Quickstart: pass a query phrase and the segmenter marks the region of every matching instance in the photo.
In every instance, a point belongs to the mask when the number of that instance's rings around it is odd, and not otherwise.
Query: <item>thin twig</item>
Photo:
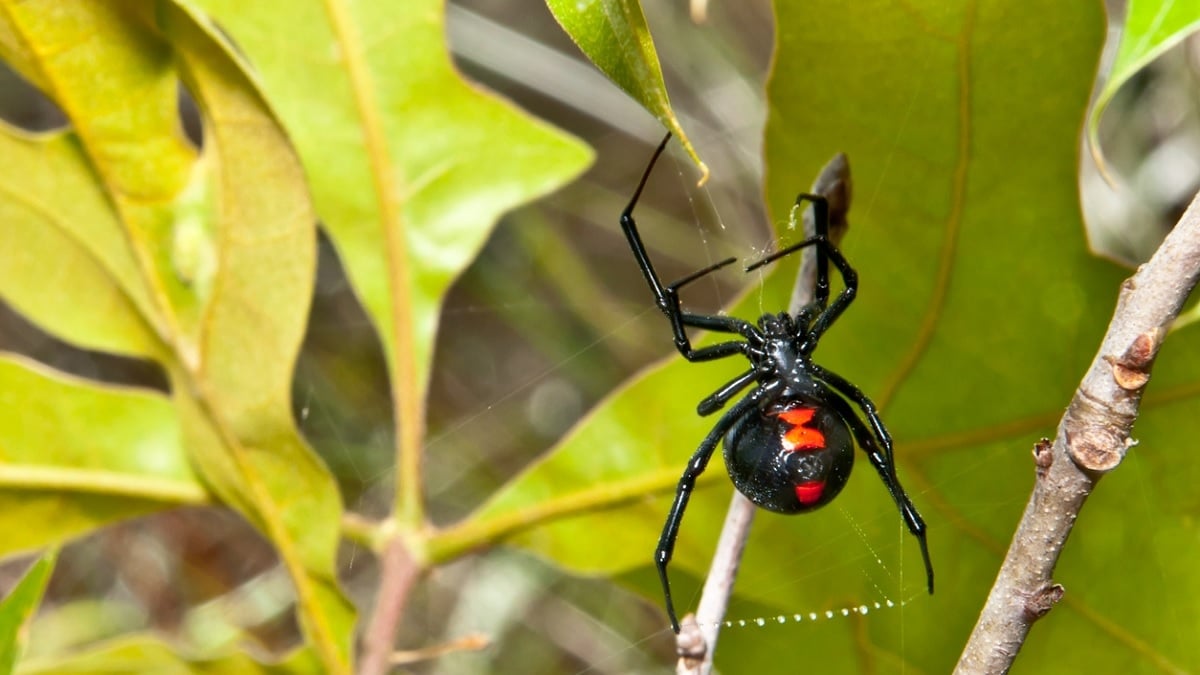
[[[708,675],[712,669],[715,649],[737,572],[756,509],[753,503],[735,490],[702,593],[697,613],[683,617],[676,640],[678,659],[676,671],[680,675]],[[822,170],[813,184],[812,192],[827,197],[830,209],[830,239],[838,244],[848,228],[847,214],[852,195],[849,165],[845,154],[838,153]],[[816,277],[816,257],[813,248],[803,253],[788,311],[794,315],[812,300]],[[800,239],[816,234],[811,207],[803,212],[803,232],[799,233]],[[795,206],[789,220],[793,228],[796,223]]]
[[[358,672],[362,675],[383,675],[390,670],[396,632],[403,615],[408,596],[423,570],[412,557],[403,538],[399,536],[392,536],[381,558],[381,583],[375,598],[376,606],[371,616],[363,638],[363,653]]]
[[[391,664],[395,666],[409,665],[439,658],[455,653],[462,652],[480,651],[490,646],[491,642],[489,636],[479,633],[471,634],[443,643],[412,650],[400,650],[392,653],[390,659]]]
[[[735,489],[703,589],[696,614],[683,617],[676,640],[678,659],[676,672],[680,675],[707,675],[711,672],[717,641],[742,555],[757,507]]]
[[[988,600],[954,672],[961,674],[1008,672],[1034,621],[1047,613],[1065,592],[1051,577],[1061,551],[1083,505],[1099,478],[1116,467],[1133,444],[1130,433],[1154,359],[1170,326],[1200,276],[1200,198],[1199,194],[1150,260],[1122,285],[1117,307],[1098,352],[1063,417],[1052,445],[1046,439],[1035,448],[1036,479],[1034,489]]]

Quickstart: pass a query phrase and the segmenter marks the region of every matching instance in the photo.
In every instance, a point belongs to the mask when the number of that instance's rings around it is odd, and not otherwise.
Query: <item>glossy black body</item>
[[[841,418],[823,406],[817,407],[800,399],[783,399],[759,408],[739,418],[726,435],[724,442],[724,458],[727,470],[736,488],[757,506],[777,513],[792,514],[814,510],[834,500],[848,481],[854,462],[854,445],[848,426]],[[809,425],[823,436],[823,448],[800,450],[788,448],[785,438],[792,426],[781,418],[779,412],[798,408],[813,408],[813,418]],[[807,483],[819,483],[823,485],[819,498],[812,501],[800,501],[794,487]]]
[[[718,443],[724,438],[727,468],[737,488],[757,505],[782,513],[798,513],[818,508],[833,499],[845,484],[853,463],[853,440],[863,450],[895,502],[909,531],[918,539],[925,564],[929,592],[933,593],[933,574],[923,520],[901,486],[895,471],[891,439],[871,400],[851,382],[813,362],[811,356],[823,334],[855,298],[858,286],[857,274],[828,238],[829,206],[823,195],[800,194],[795,203],[811,202],[817,233],[745,268],[749,271],[804,248],[814,247],[817,270],[813,302],[795,314],[764,314],[756,324],[731,316],[688,313],[681,308],[678,292],[681,287],[735,261],[731,258],[711,265],[670,285],[664,285],[656,273],[638,233],[633,211],[654,165],[670,138],[669,133],[655,152],[619,222],[658,306],[670,322],[676,348],[688,361],[702,362],[740,355],[749,360],[749,369],[726,383],[698,404],[698,414],[705,416],[718,412],[748,387],[750,391],[724,411],[690,459],[678,483],[675,498],[656,548],[655,561],[663,588],[667,612],[674,631],[679,632],[667,571],[683,516],[698,477],[703,473]],[[686,331],[689,326],[731,336],[729,340],[697,348],[692,346]],[[784,436],[798,425],[820,433],[820,442],[810,432],[807,447],[787,449]],[[784,422],[778,413],[799,408],[812,409],[812,419],[803,423]],[[843,280],[844,289],[830,302],[829,264],[834,264]],[[824,481],[818,496],[814,481]]]

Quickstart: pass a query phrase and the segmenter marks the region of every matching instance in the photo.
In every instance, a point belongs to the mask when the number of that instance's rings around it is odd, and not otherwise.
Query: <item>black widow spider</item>
[[[786,247],[746,267],[748,272],[807,247],[815,245],[817,270],[813,301],[793,316],[785,312],[763,315],[756,325],[735,317],[683,312],[678,294],[680,288],[737,260],[729,257],[665,287],[652,267],[632,214],[655,163],[671,138],[668,133],[654,153],[619,221],[660,310],[670,319],[676,349],[690,362],[704,362],[742,354],[752,367],[698,403],[698,415],[712,415],[748,386],[756,386],[722,415],[689,460],[677,487],[676,495],[658,543],[655,560],[663,588],[667,612],[674,632],[681,630],[673,606],[667,572],[685,508],[699,476],[703,473],[718,442],[723,438],[726,468],[736,488],[757,506],[786,515],[817,509],[834,499],[848,481],[854,458],[852,437],[864,451],[898,507],[907,527],[919,542],[926,570],[929,593],[933,593],[933,571],[929,555],[924,521],[907,496],[896,476],[891,438],[870,399],[848,380],[814,363],[811,357],[821,336],[849,305],[857,293],[857,275],[828,237],[829,205],[824,196],[801,193],[795,203],[812,202],[816,235]],[[694,349],[686,333],[687,326],[743,337]],[[840,271],[845,287],[830,304],[829,261]],[[856,414],[850,402],[861,408],[867,423]]]

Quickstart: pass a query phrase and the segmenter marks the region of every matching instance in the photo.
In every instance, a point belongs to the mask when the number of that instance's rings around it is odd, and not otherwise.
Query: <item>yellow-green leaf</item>
[[[6,170],[0,174],[0,219],[4,224],[5,245],[0,247],[0,293],[9,304],[46,330],[80,347],[153,358],[163,349],[148,317],[154,317],[148,286],[140,276],[119,221],[74,133],[64,132],[33,136],[0,123],[0,155],[6,158]]]
[[[218,487],[224,497],[241,504],[275,544],[295,583],[300,620],[315,649],[329,670],[348,670],[353,611],[337,589],[335,562],[341,511],[340,497],[329,472],[297,433],[291,414],[290,391],[293,365],[300,346],[315,267],[315,217],[307,197],[301,167],[279,125],[236,60],[216,38],[183,11],[170,6],[160,13],[164,35],[176,49],[181,75],[196,99],[206,124],[204,166],[214,188],[213,242],[216,272],[196,345],[200,367],[186,375],[193,390],[176,392],[185,431],[206,478],[230,481]]]
[[[0,357],[0,529],[6,533],[0,540],[0,555],[56,544],[118,520],[181,505],[205,503],[209,496],[191,469],[181,443],[179,426],[169,401],[158,393],[101,385],[65,376],[16,357]]]
[[[82,226],[73,243],[101,264],[91,279],[108,274],[107,284],[121,288],[164,347],[155,355],[170,377],[176,411],[190,458],[213,491],[256,523],[274,543],[296,586],[299,620],[328,671],[349,671],[353,614],[337,590],[334,566],[342,504],[332,477],[295,431],[290,408],[291,370],[302,338],[315,267],[315,219],[300,164],[274,116],[223,41],[172,4],[142,0],[119,2],[0,2],[0,51],[64,110],[81,151],[113,209],[81,214],[99,221],[117,219],[123,260],[106,255],[111,227]],[[197,102],[204,121],[204,148],[199,154],[182,135],[176,101],[181,79]],[[34,315],[46,328],[57,329],[53,318]]]
[[[196,153],[183,136],[176,106],[178,82],[170,46],[144,28],[154,7],[146,2],[105,3],[36,1],[0,3],[0,44],[5,60],[17,66],[64,110],[123,224],[128,243],[155,306],[158,332],[178,341],[181,333],[194,333],[202,302],[175,272],[172,260],[172,203],[190,182]],[[105,72],[106,77],[95,77],[97,70]]]
[[[359,296],[381,337],[388,363],[398,429],[399,464],[398,515],[411,528],[423,527],[419,456],[423,439],[424,401],[440,304],[450,284],[477,253],[501,212],[554,189],[583,168],[590,154],[582,145],[463,81],[453,68],[445,43],[443,6],[435,0],[422,0],[399,5],[378,0],[353,2],[195,0],[188,3],[207,10],[235,41],[256,70],[268,99],[280,115],[303,160],[318,212],[329,232]]]
[[[701,184],[707,179],[709,169],[699,157],[671,107],[654,43],[638,0],[547,0],[547,5],[559,23],[584,54],[607,76],[623,90],[637,101],[675,135],[702,172]]]

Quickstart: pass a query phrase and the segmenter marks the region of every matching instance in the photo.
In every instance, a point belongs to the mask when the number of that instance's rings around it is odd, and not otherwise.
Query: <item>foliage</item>
[[[35,562],[22,578],[0,602],[0,673],[11,673],[27,639],[28,630],[27,625],[44,592],[46,584],[53,569],[57,552],[51,551]]]
[[[19,548],[58,542],[114,520],[180,504],[217,500],[241,512],[271,540],[293,580],[300,622],[325,671],[349,670],[353,614],[336,585],[334,563],[343,506],[332,476],[295,430],[290,401],[291,379],[315,274],[315,217],[320,216],[342,249],[349,269],[387,344],[405,427],[417,429],[438,303],[451,278],[466,265],[501,210],[550,188],[581,168],[587,153],[561,135],[468,88],[449,67],[438,22],[417,22],[393,34],[384,3],[355,5],[358,15],[306,13],[288,3],[292,30],[341,46],[343,53],[321,52],[327,68],[301,80],[313,90],[272,89],[278,43],[253,22],[284,15],[282,8],[259,15],[216,5],[209,8],[254,62],[269,104],[232,48],[197,10],[179,3],[2,4],[4,59],[64,110],[71,128],[34,137],[6,125],[5,219],[20,245],[4,247],[2,296],[42,328],[76,345],[155,360],[168,375],[171,395],[81,382],[12,359],[3,370],[9,415],[5,416],[4,499],[16,502],[4,529],[24,533],[8,546]],[[204,115],[204,145],[198,152],[182,134],[175,99],[182,81]],[[527,170],[496,176],[481,139],[494,135],[507,140],[488,145],[496,155],[526,159]],[[52,508],[46,526],[28,532],[23,520]],[[381,78],[396,72],[419,73],[419,78]],[[46,260],[62,272],[46,280]],[[428,126],[414,124],[413,113],[427,114]],[[109,443],[92,446],[97,430]]]

